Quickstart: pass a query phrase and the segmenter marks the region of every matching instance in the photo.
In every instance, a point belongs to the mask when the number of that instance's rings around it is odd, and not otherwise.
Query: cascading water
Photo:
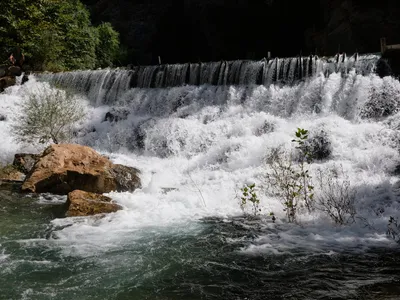
[[[152,66],[135,67],[130,70],[108,70],[80,71],[47,75],[42,75],[43,78],[62,86],[71,87],[85,94],[90,98],[102,103],[113,103],[123,94],[133,88],[159,88],[178,87],[186,85],[195,86],[212,85],[217,86],[248,85],[268,85],[272,83],[291,84],[304,80],[322,73],[327,76],[333,73],[347,73],[353,69],[357,74],[366,75],[370,74],[373,70],[379,57],[375,55],[366,55],[360,56],[356,54],[348,58],[344,55],[338,55],[333,58],[326,59],[315,56],[290,58],[256,61],[226,61],[206,63],[194,63]]]
[[[143,67],[132,70],[103,70],[41,75],[38,81],[33,75],[25,85],[12,87],[0,96],[0,113],[8,117],[0,125],[1,134],[6,142],[1,145],[3,161],[10,161],[14,152],[27,146],[16,144],[10,137],[12,124],[18,121],[18,104],[26,93],[50,82],[78,92],[86,106],[89,117],[75,128],[75,141],[90,146],[108,155],[113,161],[141,168],[143,188],[132,193],[110,193],[111,197],[124,207],[122,211],[102,217],[84,218],[61,218],[52,208],[66,199],[49,195],[14,200],[12,194],[0,195],[1,224],[0,229],[0,295],[13,299],[205,299],[383,299],[400,296],[398,244],[385,234],[390,216],[399,217],[400,193],[397,175],[400,160],[398,139],[399,135],[400,83],[392,77],[380,78],[373,73],[376,55],[319,59],[314,57],[266,60],[259,62],[243,61]],[[310,166],[311,175],[339,168],[347,175],[356,193],[357,222],[347,226],[335,226],[327,215],[320,211],[300,212],[297,224],[287,224],[281,200],[272,196],[266,184],[265,173],[270,171],[265,159],[277,148],[290,153],[294,148],[292,141],[297,127],[309,129],[311,138],[322,139],[329,149]],[[240,205],[239,189],[248,183],[255,183],[260,199],[261,219],[253,220],[244,218]],[[270,211],[278,217],[276,223],[271,223]]]

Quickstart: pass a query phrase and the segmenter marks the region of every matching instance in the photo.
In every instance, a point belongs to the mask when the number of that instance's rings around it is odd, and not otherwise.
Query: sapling
[[[289,222],[295,222],[298,207],[304,204],[309,211],[313,209],[314,187],[311,182],[311,177],[306,165],[312,163],[312,156],[306,144],[308,136],[308,130],[299,128],[295,133],[296,138],[291,141],[297,143],[296,148],[298,151],[298,159],[297,163],[293,163],[292,154],[288,155],[279,150],[273,151],[269,158],[270,172],[268,172],[266,176],[270,190],[273,194],[281,199]]]
[[[244,212],[244,210],[245,206],[250,202],[252,206],[252,212],[254,217],[256,217],[261,210],[259,206],[260,201],[255,190],[255,183],[254,183],[250,185],[246,184],[244,187],[240,189],[242,194],[240,200],[241,198],[241,207]]]

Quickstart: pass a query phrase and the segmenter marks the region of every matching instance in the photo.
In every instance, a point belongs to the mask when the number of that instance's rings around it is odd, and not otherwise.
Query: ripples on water
[[[356,246],[348,247],[322,245],[319,249],[294,245],[284,248],[280,246],[281,233],[285,232],[280,226],[291,226],[286,224],[273,224],[268,220],[250,220],[242,218],[206,218],[197,222],[162,228],[148,227],[130,233],[136,237],[126,239],[124,243],[108,251],[88,253],[83,257],[74,251],[73,247],[86,247],[91,245],[68,243],[57,239],[57,232],[63,228],[48,225],[49,215],[57,216],[59,205],[45,204],[39,199],[22,199],[17,195],[10,196],[1,193],[2,214],[7,214],[7,220],[1,218],[0,259],[1,270],[0,285],[1,299],[220,299],[396,299],[400,294],[400,253],[396,248],[378,247],[365,251]],[[269,246],[275,251],[256,252],[248,250],[251,245],[262,244],[262,236],[272,236]]]

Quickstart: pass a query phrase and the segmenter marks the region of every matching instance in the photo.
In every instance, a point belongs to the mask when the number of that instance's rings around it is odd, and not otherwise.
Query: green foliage
[[[69,140],[72,134],[72,125],[77,122],[83,119],[84,115],[84,111],[77,99],[71,94],[65,91],[53,88],[41,88],[38,92],[29,94],[21,106],[21,116],[16,125],[12,128],[17,140],[23,142],[28,142],[37,141],[40,143],[47,143],[50,141],[54,143],[65,142]]]
[[[272,152],[269,158],[269,163],[271,170],[266,176],[270,190],[273,194],[281,199],[289,222],[294,222],[296,219],[296,214],[299,206],[303,205],[310,211],[312,211],[314,195],[314,187],[311,182],[311,177],[307,168],[306,164],[312,162],[312,156],[308,150],[306,143],[308,136],[308,130],[298,128],[297,132],[295,134],[296,138],[291,141],[297,144],[296,148],[299,152],[298,162],[295,164],[293,163],[292,154],[286,155],[282,151],[276,150]]]
[[[103,23],[97,27],[98,42],[96,46],[96,56],[97,60],[96,63],[96,67],[100,67],[102,68],[112,66],[113,62],[117,57],[119,49],[119,34],[112,27],[110,23]]]
[[[310,212],[312,209],[312,202],[314,198],[314,187],[311,183],[311,176],[309,175],[309,171],[306,167],[306,163],[310,164],[313,160],[312,154],[309,149],[306,143],[308,136],[308,130],[299,128],[295,133],[296,138],[291,141],[297,144],[296,148],[299,152],[299,160],[298,167],[299,165],[299,170],[295,175],[297,178],[298,183],[297,188],[297,192],[298,196],[302,197],[305,205]]]
[[[76,69],[91,69],[97,65],[96,56],[96,51],[101,43],[109,48],[100,58],[101,64],[109,63],[115,56],[115,45],[118,45],[118,34],[108,25],[101,29],[101,35],[96,27],[91,26],[89,12],[79,0],[21,0],[19,1],[10,1],[5,5],[0,5],[0,54],[5,60],[15,46],[20,46],[28,63],[36,70],[45,70],[56,71]],[[106,63],[105,56],[112,55]],[[101,39],[111,38],[110,42]]]
[[[253,216],[257,216],[261,209],[259,209],[259,205],[260,201],[255,190],[255,185],[254,183],[250,185],[246,184],[243,188],[240,189],[242,194],[241,197],[241,207],[243,211],[245,207],[249,202],[252,204],[252,208]]]

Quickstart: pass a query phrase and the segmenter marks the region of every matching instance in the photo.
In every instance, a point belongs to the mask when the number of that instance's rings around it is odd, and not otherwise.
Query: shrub
[[[24,102],[20,105],[22,114],[16,125],[13,126],[15,136],[18,141],[25,142],[31,142],[36,139],[40,143],[46,143],[50,141],[56,144],[68,141],[72,135],[72,125],[77,122],[83,119],[84,115],[83,107],[79,104],[78,99],[66,91],[48,87],[44,87],[39,89],[36,93],[32,92],[27,95]]]
[[[344,173],[342,167],[339,171],[338,169],[324,171],[320,170],[317,172],[316,183],[317,181],[318,192],[316,195],[316,207],[327,214],[336,224],[343,225],[354,223],[355,221],[356,210],[355,205],[356,194],[355,190],[351,188],[349,179]]]
[[[271,171],[267,173],[266,177],[268,182],[269,190],[275,196],[281,199],[287,218],[289,222],[294,222],[296,217],[297,208],[299,200],[297,193],[298,189],[297,187],[298,181],[295,175],[295,172],[291,157],[285,156],[282,152],[275,148],[268,158]]]
[[[296,138],[291,141],[296,143],[296,148],[298,151],[298,158],[297,163],[293,163],[293,155],[292,153],[288,155],[277,149],[273,150],[268,158],[267,163],[269,164],[271,171],[267,173],[266,177],[269,188],[273,195],[281,199],[289,222],[295,222],[297,210],[299,206],[305,206],[310,212],[313,208],[314,188],[311,181],[311,177],[306,165],[312,162],[312,156],[306,143],[308,136],[308,131],[303,129],[298,128],[295,134]]]

